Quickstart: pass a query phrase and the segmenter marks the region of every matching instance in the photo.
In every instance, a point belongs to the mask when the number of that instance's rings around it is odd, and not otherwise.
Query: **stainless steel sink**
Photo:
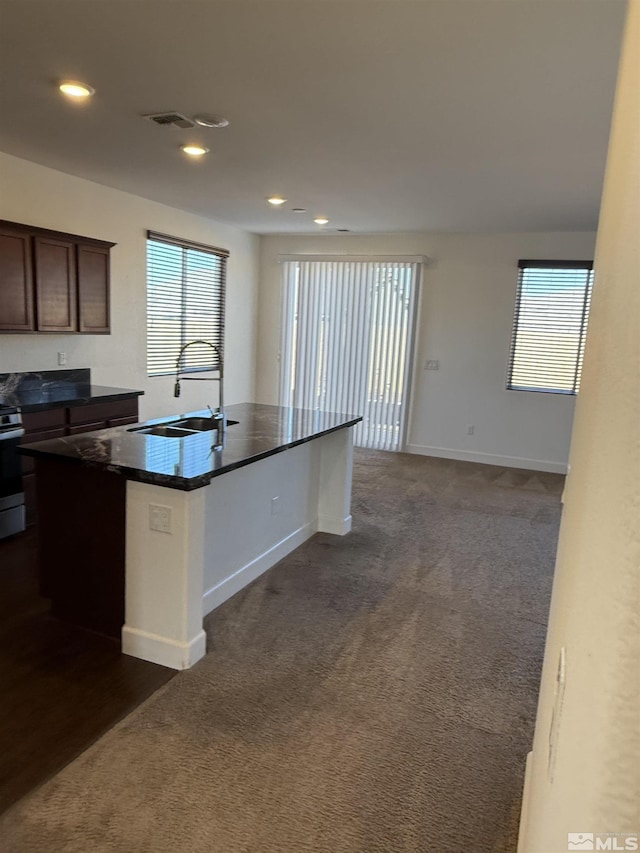
[[[141,434],[166,437],[181,438],[194,434],[194,430],[184,429],[167,425],[157,425],[135,430],[131,430]]]
[[[172,426],[195,431],[209,431],[217,428],[218,422],[214,419],[210,417],[194,417],[170,422]],[[238,421],[232,420],[227,420],[227,426],[233,425],[238,423]]]
[[[166,424],[152,425],[145,427],[136,427],[127,431],[138,433],[142,435],[149,435],[174,438],[183,438],[203,432],[217,429],[218,423],[215,419],[207,417],[195,417],[172,421]],[[227,426],[237,424],[237,420],[227,420]]]

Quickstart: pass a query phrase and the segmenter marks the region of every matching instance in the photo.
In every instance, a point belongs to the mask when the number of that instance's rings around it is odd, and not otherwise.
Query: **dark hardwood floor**
[[[32,530],[0,542],[0,812],[59,771],[106,731],[175,675],[175,671],[120,654],[120,642],[59,621],[50,615],[48,601],[39,596],[37,580],[36,533]]]

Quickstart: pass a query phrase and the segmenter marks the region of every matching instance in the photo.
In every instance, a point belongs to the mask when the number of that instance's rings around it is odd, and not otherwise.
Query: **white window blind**
[[[288,260],[283,263],[283,333],[281,359],[281,400],[283,405],[362,415],[364,420],[354,429],[356,445],[395,451],[403,446],[409,383],[416,300],[420,262],[398,260],[370,261],[314,260]]]
[[[219,347],[223,352],[227,251],[149,231],[147,235],[147,351],[148,376],[174,374],[177,357],[181,347],[190,340],[203,339]],[[219,369],[218,356],[211,347],[195,345],[187,350],[181,362],[182,372],[214,370]]]
[[[507,389],[571,394],[576,394],[579,388],[593,281],[593,264],[589,261],[556,261],[520,260],[507,383]]]

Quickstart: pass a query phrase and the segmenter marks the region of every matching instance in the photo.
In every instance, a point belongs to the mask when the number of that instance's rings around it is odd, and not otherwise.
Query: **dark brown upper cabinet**
[[[109,253],[113,243],[4,221],[0,221],[0,332],[22,332],[108,334],[110,330],[110,280]]]
[[[33,287],[32,236],[30,232],[13,228],[6,224],[0,224],[0,331],[11,331],[32,332],[36,330]]]
[[[37,330],[44,332],[72,332],[77,330],[77,293],[75,247],[73,241],[50,238],[37,235],[34,239],[37,321]]]
[[[87,333],[108,333],[110,329],[110,288],[109,247],[84,242],[77,244],[78,293],[79,317],[79,331]]]

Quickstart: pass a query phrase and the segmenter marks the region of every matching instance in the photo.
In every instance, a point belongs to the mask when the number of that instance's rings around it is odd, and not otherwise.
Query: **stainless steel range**
[[[25,527],[24,495],[22,481],[21,461],[17,448],[24,433],[19,407],[0,405],[0,539],[22,531]]]

